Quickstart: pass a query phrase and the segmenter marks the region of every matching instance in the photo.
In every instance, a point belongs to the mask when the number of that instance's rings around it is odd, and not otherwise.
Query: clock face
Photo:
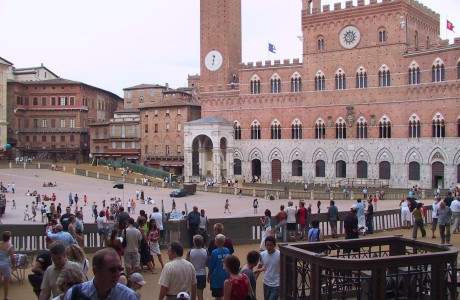
[[[215,50],[211,50],[205,57],[204,63],[205,63],[206,68],[210,71],[214,71],[218,70],[221,67],[223,60],[222,54],[219,51]]]
[[[361,34],[357,27],[353,26],[348,26],[344,28],[343,28],[339,35],[339,41],[342,47],[346,48],[347,49],[351,49],[358,45],[360,41],[361,35]]]

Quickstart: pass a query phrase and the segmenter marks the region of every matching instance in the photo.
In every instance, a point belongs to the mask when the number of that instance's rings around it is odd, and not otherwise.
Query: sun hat
[[[350,209],[353,210],[358,210],[358,206],[356,204],[352,204],[354,205],[351,205]]]
[[[190,299],[190,295],[186,292],[181,292],[177,294],[177,298],[175,299]]]
[[[139,273],[133,273],[129,278],[130,281],[133,282],[137,283],[143,286],[144,285],[147,283],[144,279],[142,275]]]

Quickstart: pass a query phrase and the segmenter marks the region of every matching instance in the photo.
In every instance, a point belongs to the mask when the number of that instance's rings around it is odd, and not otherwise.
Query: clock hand
[[[215,55],[213,55],[212,65],[214,65],[215,59]]]

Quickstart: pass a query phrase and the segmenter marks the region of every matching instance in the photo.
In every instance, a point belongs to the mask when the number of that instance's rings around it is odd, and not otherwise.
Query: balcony
[[[75,128],[63,128],[59,127],[57,128],[22,128],[17,130],[18,135],[19,134],[34,133],[89,133],[89,128],[83,128],[79,127]]]

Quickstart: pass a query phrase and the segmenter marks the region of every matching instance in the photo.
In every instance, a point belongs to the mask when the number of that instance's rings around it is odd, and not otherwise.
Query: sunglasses
[[[122,267],[117,267],[113,266],[115,267],[111,267],[107,269],[107,271],[113,274],[117,273],[118,272],[120,273],[124,271],[124,268]]]

